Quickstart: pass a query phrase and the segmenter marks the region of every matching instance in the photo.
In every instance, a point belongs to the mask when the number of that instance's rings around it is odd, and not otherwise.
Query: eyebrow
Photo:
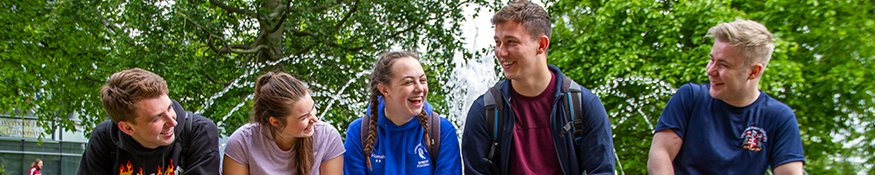
[[[719,62],[725,63],[726,64],[730,64],[729,62],[724,59],[718,58],[716,58],[712,55],[714,54],[709,54],[709,56],[710,58],[715,60]]]
[[[401,81],[402,79],[402,81],[408,78],[409,78],[413,79],[417,77],[413,76],[407,75],[409,76],[402,77]],[[427,75],[424,73],[419,76],[420,77],[424,77]]]
[[[315,110],[315,102],[313,106],[311,109],[312,110],[298,117],[299,119],[304,117],[310,114],[311,114],[312,111]]]
[[[167,114],[167,110],[164,111],[155,115],[153,115],[153,119],[155,117],[160,117],[160,116],[165,114],[166,112]],[[167,109],[171,109],[172,108],[172,104],[170,105],[168,105]]]
[[[504,37],[502,38],[507,39],[518,39],[520,38],[514,35],[504,35]],[[496,36],[492,37],[495,39],[500,39],[500,37]]]

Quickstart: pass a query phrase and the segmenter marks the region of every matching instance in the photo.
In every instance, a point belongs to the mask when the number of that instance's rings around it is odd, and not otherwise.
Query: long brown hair
[[[37,170],[41,170],[42,167],[37,165],[39,164],[37,163],[42,162],[42,160],[38,158],[34,160],[31,166],[31,168],[36,168]]]
[[[255,96],[253,106],[253,121],[269,128],[272,135],[276,140],[276,131],[286,127],[288,116],[292,115],[292,106],[296,103],[309,92],[302,82],[289,74],[282,72],[268,72],[258,78],[255,88]],[[295,138],[294,147],[296,155],[295,160],[296,169],[299,174],[309,174],[314,163],[313,144],[312,136],[304,138]],[[272,117],[281,121],[281,126],[277,127],[270,124],[270,117]]]
[[[365,157],[368,168],[371,169],[370,155],[376,142],[377,132],[378,109],[379,102],[378,98],[383,95],[378,88],[379,84],[389,84],[393,74],[392,70],[392,66],[397,59],[406,57],[410,57],[419,60],[419,58],[412,52],[407,51],[403,52],[388,52],[380,55],[380,59],[376,62],[372,73],[369,78],[370,98],[369,97],[370,109],[370,120],[368,130],[369,128],[369,134],[365,142],[365,148],[362,149]],[[424,137],[428,146],[431,146],[431,140],[428,135],[429,128],[427,121],[427,113],[424,109],[417,117],[424,129]]]

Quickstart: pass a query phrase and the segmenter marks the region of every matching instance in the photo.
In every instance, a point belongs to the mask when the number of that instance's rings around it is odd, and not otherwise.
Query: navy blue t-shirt
[[[673,161],[673,166],[676,174],[764,174],[769,166],[776,167],[785,163],[797,161],[804,161],[803,149],[797,120],[791,108],[762,92],[755,102],[745,107],[734,107],[721,100],[712,98],[709,93],[710,85],[690,84],[683,86],[673,95],[664,110],[659,120],[655,131],[671,129],[683,140],[683,144],[676,157]]]

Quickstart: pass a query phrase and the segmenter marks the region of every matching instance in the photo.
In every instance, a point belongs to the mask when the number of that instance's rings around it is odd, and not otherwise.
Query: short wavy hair
[[[133,68],[112,74],[100,91],[100,95],[104,109],[115,123],[122,121],[126,121],[135,124],[136,112],[137,109],[136,102],[143,99],[152,98],[168,94],[169,92],[166,82],[163,78],[156,74],[139,68]]]
[[[530,36],[535,40],[542,35],[545,35],[549,38],[551,38],[552,24],[551,20],[547,12],[541,7],[527,0],[517,0],[500,9],[493,17],[491,21],[493,25],[496,25],[511,21],[521,22]]]

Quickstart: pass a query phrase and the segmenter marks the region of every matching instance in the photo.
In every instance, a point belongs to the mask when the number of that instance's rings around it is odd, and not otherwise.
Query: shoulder
[[[450,131],[455,132],[456,128],[454,124],[443,116],[442,114],[440,117],[441,132],[443,132]]]
[[[203,116],[192,113],[190,114],[193,114],[192,119],[192,124],[193,128],[195,126],[205,129],[210,129],[218,131],[217,125],[211,120]]]
[[[323,121],[320,121],[314,124],[314,128],[316,129],[317,133],[322,133],[319,135],[338,135],[339,137],[339,133],[337,129],[332,125]]]
[[[361,132],[360,130],[362,126],[363,118],[359,118],[354,120],[348,125],[347,131],[346,129],[347,135],[346,133],[347,140],[352,137],[358,138]]]
[[[791,118],[795,118],[795,114],[792,109],[787,105],[769,96],[769,95],[766,94],[762,96],[767,99],[760,105],[767,111],[769,115],[771,115],[779,117],[779,119],[783,120],[787,120]]]
[[[699,84],[691,83],[687,83],[678,88],[677,93],[684,93],[697,94],[705,92],[706,93],[709,91],[710,87],[709,85]]]
[[[115,127],[116,123],[115,123],[111,120],[107,120],[98,124],[93,130],[92,137],[95,135],[104,135],[110,132],[113,129],[118,127]]]
[[[709,98],[699,98],[702,97],[710,97],[709,91],[710,87],[709,85],[698,84],[692,83],[687,83],[678,88],[673,96],[680,97],[678,98],[673,98],[669,100],[681,100],[685,101],[702,100],[706,100]]]
[[[586,88],[581,85],[578,85],[581,91],[581,95],[582,99],[588,99],[597,98],[599,97],[590,90],[591,89]]]
[[[111,139],[112,135],[113,131],[111,130],[118,130],[118,128],[116,124],[111,120],[107,120],[98,124],[92,131],[92,133],[89,140],[89,143],[96,142],[106,139],[107,140]]]
[[[471,113],[472,114],[483,113],[485,109],[485,100],[486,94],[490,92],[487,89],[486,93],[482,94],[479,96],[472,102],[468,112],[470,116]]]
[[[241,126],[233,132],[229,139],[235,140],[238,139],[242,139],[242,137],[250,137],[254,134],[252,133],[257,133],[257,129],[260,125],[256,123],[248,123]]]
[[[340,134],[336,128],[330,124],[323,121],[318,122],[313,125],[315,132],[313,136],[314,144],[318,144],[321,148],[322,147],[328,146],[334,143],[342,144],[342,139]]]

